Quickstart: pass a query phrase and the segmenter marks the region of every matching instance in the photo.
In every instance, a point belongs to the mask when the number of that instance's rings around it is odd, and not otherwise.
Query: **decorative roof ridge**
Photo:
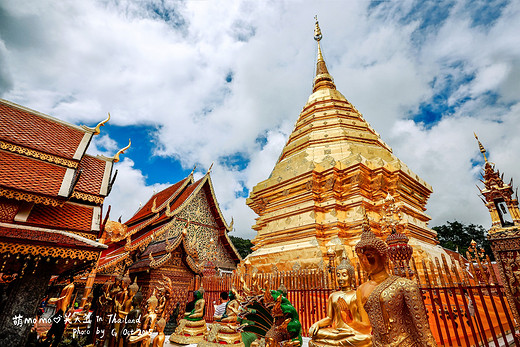
[[[179,188],[172,193],[169,198],[166,199],[159,207],[153,208],[153,205],[151,211],[153,212],[158,212],[167,207],[171,202],[173,200],[179,196],[184,189],[186,187],[190,184],[194,183],[193,173],[190,173],[188,176],[183,179],[184,181]],[[156,193],[152,198],[157,196],[159,194],[165,190],[169,188],[169,187],[164,189],[160,192]],[[154,203],[155,205],[155,201],[154,199]]]
[[[142,221],[137,224],[142,223],[144,219],[149,218],[150,215],[155,214],[160,211],[175,198],[178,197],[188,184],[192,184],[194,180],[192,172],[188,176],[177,182],[152,195],[141,208],[139,208],[129,220],[125,224],[129,223],[131,220],[133,222]],[[182,182],[178,189],[173,192],[170,197],[165,200],[159,207],[153,208],[155,209],[150,208],[150,212],[137,219],[133,221],[132,220],[139,212],[147,206],[149,202],[153,201],[159,194],[175,185]]]
[[[84,125],[80,126],[76,125],[43,113],[20,105],[10,101],[0,98],[0,103],[3,103],[9,106],[17,108],[22,111],[41,117],[53,122],[59,123],[70,128],[87,133],[94,133],[95,128],[90,128]]]
[[[46,232],[52,234],[58,234],[72,238],[90,245],[97,248],[101,248],[105,249],[109,247],[105,245],[96,241],[94,241],[78,235],[74,233],[60,230],[44,228],[24,225],[6,223],[0,222],[0,226],[13,229],[35,230],[36,231]]]
[[[20,190],[16,190],[5,188],[0,188],[0,197],[6,197],[10,199],[15,199],[15,200],[32,202],[46,205],[57,206],[61,206],[66,202],[66,198],[60,199],[56,197],[51,197],[34,193],[32,193]]]
[[[209,172],[202,177],[202,178],[197,181],[191,184],[196,185],[196,186],[186,199],[173,211],[170,211],[169,216],[173,216],[176,214],[185,207],[185,205],[189,203],[200,190],[203,185],[209,176]]]
[[[229,235],[227,234],[229,233],[224,233],[224,236],[226,240],[231,247],[234,252],[238,258],[239,261],[242,261],[243,259],[236,248],[231,240]]]
[[[151,229],[151,231],[155,230],[154,232],[147,236],[142,238],[143,239],[138,240],[139,238],[134,241],[136,241],[133,245],[131,241],[126,243],[124,247],[125,250],[128,251],[134,250],[139,247],[146,245],[146,246],[152,241],[151,239],[153,235],[158,236],[162,235],[163,233],[173,225],[176,219],[174,218],[167,223],[159,227],[158,227]],[[126,235],[128,241],[128,237],[132,235]]]
[[[121,261],[127,258],[129,254],[128,252],[124,252],[109,261],[108,262],[98,266],[97,269],[98,273],[99,272],[108,267],[119,263]]]
[[[230,222],[229,226],[224,217],[217,200],[216,201],[216,196],[214,190],[212,182],[209,171],[206,175],[207,175],[207,180],[211,193],[212,198],[215,206],[220,218],[222,221],[226,230],[231,233],[234,223],[233,217],[231,223]]]
[[[15,144],[4,140],[0,140],[0,148],[7,151],[27,157],[34,158],[62,166],[73,168],[77,168],[79,164],[79,160],[73,159],[67,159],[63,157],[57,155],[51,154],[18,144]]]

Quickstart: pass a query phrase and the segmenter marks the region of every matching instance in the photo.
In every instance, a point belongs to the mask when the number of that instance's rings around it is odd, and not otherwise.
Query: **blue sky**
[[[110,112],[113,118],[91,145],[91,152],[112,156],[132,138],[132,146],[117,165],[119,172],[116,184],[106,203],[112,205],[113,217],[127,219],[155,192],[185,177],[197,164],[196,175],[203,175],[213,162],[212,176],[217,197],[228,221],[234,217],[237,236],[252,238],[255,214],[244,204],[250,188],[268,177],[311,91],[315,68],[314,14],[318,16],[323,34],[322,47],[327,65],[339,90],[413,171],[433,186],[434,191],[427,205],[432,227],[453,220],[490,226],[490,218],[475,189],[482,159],[472,133],[476,131],[489,152],[489,157],[506,176],[519,179],[520,127],[520,3],[512,1],[284,1],[216,1],[116,0],[96,1],[0,0],[0,97],[74,123],[94,126]]]

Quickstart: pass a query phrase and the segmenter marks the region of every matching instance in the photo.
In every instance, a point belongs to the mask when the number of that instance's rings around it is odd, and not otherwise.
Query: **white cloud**
[[[433,226],[452,219],[489,225],[489,217],[476,193],[477,171],[471,162],[480,158],[471,131],[476,130],[498,168],[510,176],[518,175],[519,128],[520,52],[520,4],[510,1],[499,18],[487,25],[475,25],[470,15],[477,5],[469,1],[458,1],[452,7],[437,1],[427,9],[413,1],[380,3],[376,7],[365,1],[325,1],[318,4],[292,1],[139,1],[35,1],[3,1],[0,6],[7,15],[0,29],[0,92],[4,98],[69,121],[93,126],[111,112],[113,125],[152,125],[160,130],[155,134],[155,154],[176,157],[186,169],[197,163],[203,172],[215,161],[212,176],[217,196],[228,221],[234,216],[237,235],[253,236],[254,213],[246,207],[242,192],[268,177],[302,108],[311,92],[315,68],[316,47],[313,38],[313,15],[318,14],[323,34],[322,47],[329,69],[340,91],[353,103],[400,158],[435,188],[427,211],[433,218]],[[113,215],[129,215],[151,195],[154,187],[146,185],[145,176],[128,157],[118,165],[120,171],[114,188],[107,202],[113,205]],[[441,106],[446,103],[438,123],[426,128],[409,119],[422,105]],[[118,146],[107,136],[96,138],[92,151],[112,156]],[[444,19],[423,29],[436,6],[448,8]],[[227,165],[224,158],[239,154],[248,160],[247,168]]]

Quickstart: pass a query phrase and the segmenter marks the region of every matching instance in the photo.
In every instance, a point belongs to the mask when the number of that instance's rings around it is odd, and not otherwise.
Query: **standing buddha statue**
[[[408,279],[388,274],[386,264],[388,256],[388,246],[371,231],[368,219],[365,213],[362,236],[355,249],[363,268],[369,276],[369,281],[362,284],[358,289],[358,293],[366,311],[372,327],[372,336],[373,346],[407,347],[424,346],[436,346],[436,342],[430,330],[428,321],[421,293],[416,283]]]
[[[144,316],[140,329],[138,329],[131,334],[128,341],[131,346],[132,344],[143,347],[149,347],[150,342],[153,331],[154,331],[157,320],[157,315],[155,311],[158,304],[158,300],[155,295],[155,290],[147,301],[147,312]]]
[[[310,347],[345,346],[372,346],[370,331],[370,325],[366,314],[353,288],[353,284],[355,279],[355,271],[348,258],[344,255],[340,263],[336,269],[336,276],[338,285],[340,290],[332,293],[329,297],[327,303],[327,317],[316,322],[309,328],[309,335],[312,339],[308,342]]]

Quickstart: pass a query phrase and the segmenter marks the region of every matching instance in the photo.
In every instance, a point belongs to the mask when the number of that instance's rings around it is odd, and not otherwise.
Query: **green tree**
[[[443,225],[431,228],[438,232],[438,239],[442,247],[455,251],[458,249],[458,253],[466,257],[466,252],[468,249],[472,240],[476,241],[478,248],[483,247],[487,255],[493,260],[494,258],[489,242],[486,237],[487,230],[483,226],[472,224],[466,225],[456,221],[452,222],[448,221]]]
[[[249,254],[253,252],[251,248],[253,245],[251,241],[251,240],[233,236],[229,236],[233,244],[243,259],[244,258]]]

